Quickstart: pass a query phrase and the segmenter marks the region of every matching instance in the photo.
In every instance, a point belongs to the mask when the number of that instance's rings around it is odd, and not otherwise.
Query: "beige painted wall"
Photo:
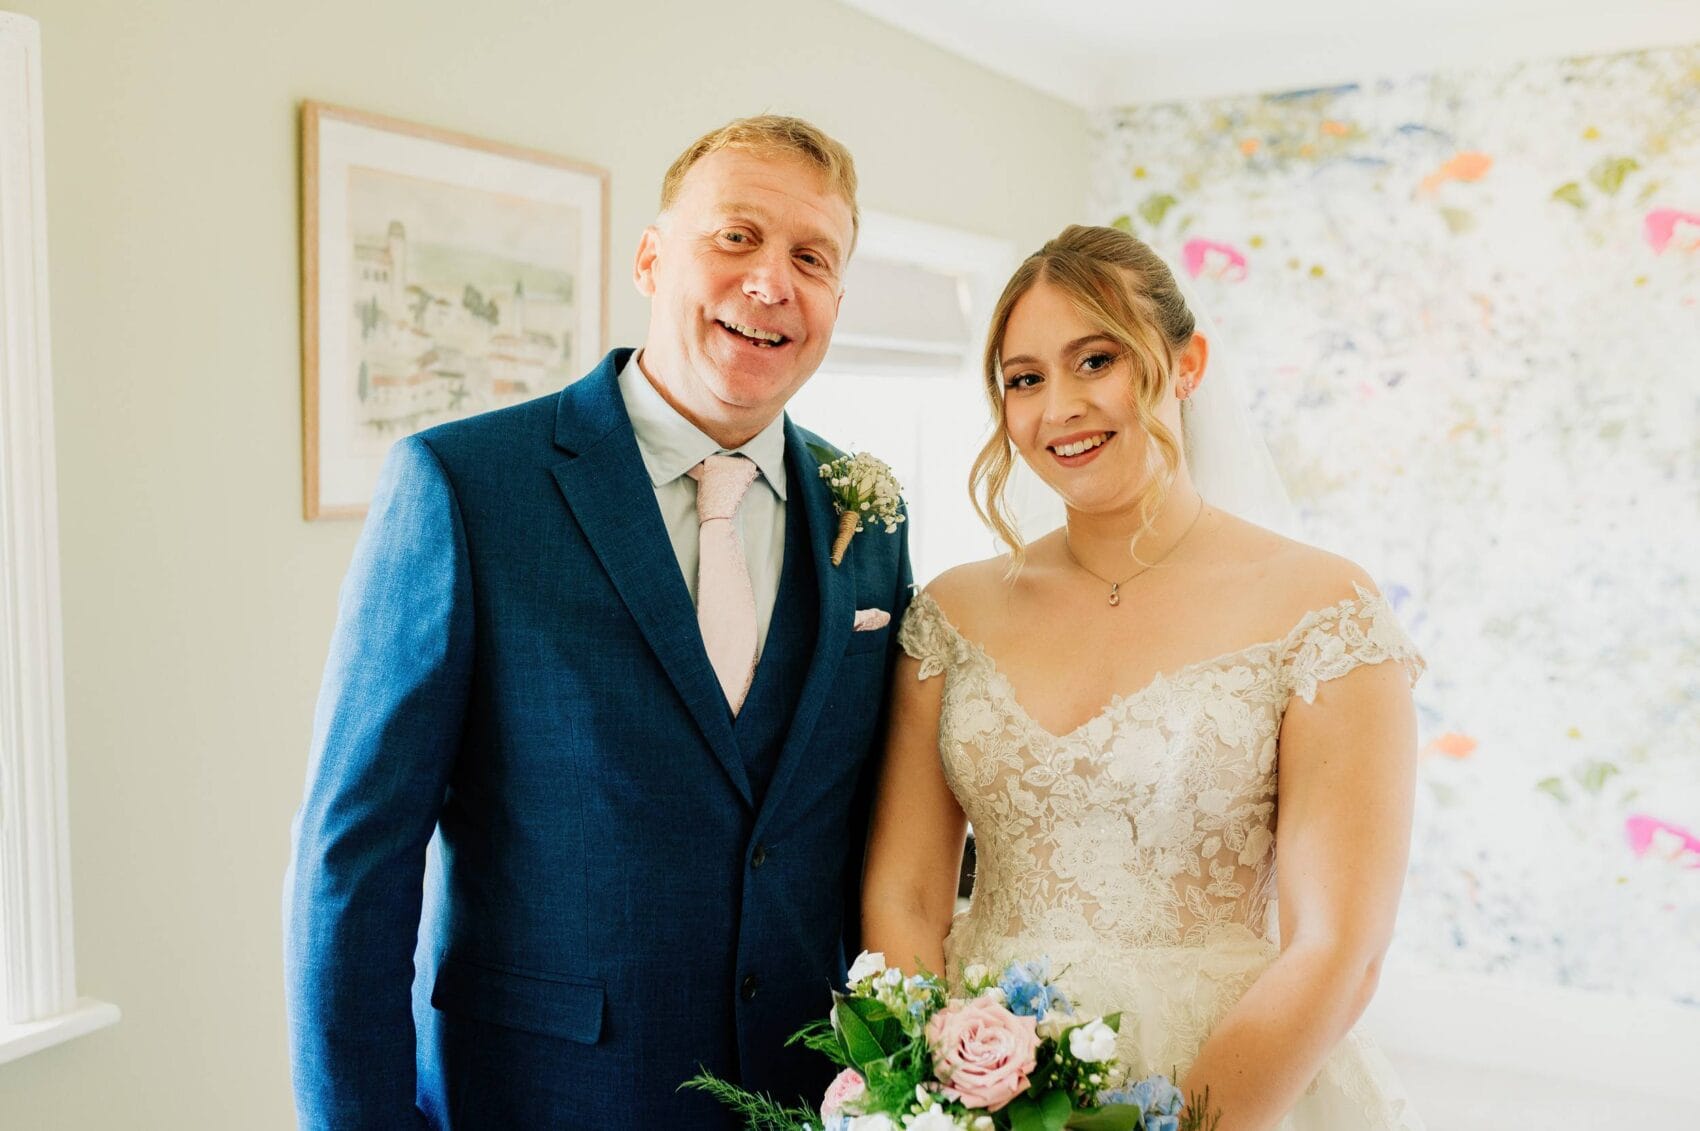
[[[55,389],[61,505],[72,833],[80,989],[123,1007],[119,1026],[0,1068],[0,1126],[12,1131],[72,1128],[257,1129],[290,1127],[278,912],[289,823],[303,783],[311,708],[356,524],[301,521],[296,101],[310,96],[576,156],[613,171],[613,340],[630,344],[645,326],[645,306],[627,283],[629,258],[666,164],[692,136],[728,117],[770,108],[811,117],[849,144],[861,165],[864,205],[999,236],[1027,249],[1084,212],[1086,116],[826,0],[584,3],[567,0],[487,0],[479,4],[386,0],[51,0],[10,5],[43,23]]]

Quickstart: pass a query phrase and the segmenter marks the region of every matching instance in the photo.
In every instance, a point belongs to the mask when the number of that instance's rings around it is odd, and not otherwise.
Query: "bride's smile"
[[[1041,277],[1010,309],[1001,357],[1003,425],[1014,450],[1075,514],[1127,517],[1137,529],[1140,499],[1163,467],[1154,433],[1160,428],[1174,438],[1180,435],[1179,400],[1167,371],[1149,371],[1130,348],[1082,310],[1066,288]],[[1190,364],[1202,372],[1202,342],[1195,359],[1191,346],[1176,359],[1177,371]]]

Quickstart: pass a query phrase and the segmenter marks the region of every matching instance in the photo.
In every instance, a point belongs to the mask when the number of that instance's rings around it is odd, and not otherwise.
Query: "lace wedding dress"
[[[1099,714],[1066,735],[1053,735],[1028,716],[990,655],[957,631],[926,592],[915,599],[899,632],[901,645],[920,662],[920,678],[945,677],[939,739],[945,777],[975,830],[978,871],[971,906],[957,916],[945,944],[948,977],[957,982],[964,966],[1048,957],[1080,1010],[1123,1013],[1117,1054],[1137,1078],[1154,1071],[1182,1077],[1210,1031],[1279,953],[1274,901],[1277,735],[1285,705],[1293,695],[1313,702],[1318,685],[1366,664],[1399,661],[1415,681],[1424,664],[1383,598],[1356,587],[1356,596],[1308,614],[1283,638],[1194,663],[1111,700]],[[1380,1051],[1355,1030],[1337,1046],[1280,1131],[1419,1131],[1422,1127]]]

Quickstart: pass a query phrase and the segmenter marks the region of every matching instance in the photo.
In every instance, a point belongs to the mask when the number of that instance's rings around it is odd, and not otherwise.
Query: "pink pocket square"
[[[887,626],[890,622],[890,614],[885,610],[874,608],[856,610],[853,625],[853,631],[859,632],[876,630]]]

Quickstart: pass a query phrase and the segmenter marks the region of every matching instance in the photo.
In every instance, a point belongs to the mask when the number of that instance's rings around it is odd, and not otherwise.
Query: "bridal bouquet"
[[[703,1072],[684,1085],[709,1092],[743,1116],[750,1131],[1212,1131],[1216,1120],[1204,1116],[1208,1096],[1188,1106],[1168,1078],[1156,1075],[1128,1084],[1113,1054],[1120,1016],[1081,1017],[1049,975],[1049,962],[1013,963],[999,973],[974,965],[964,971],[964,998],[951,998],[943,981],[927,972],[909,977],[886,965],[882,954],[864,952],[850,969],[848,992],[835,995],[830,1017],[806,1028],[791,1038],[828,1056],[843,1069],[828,1089],[820,1109],[788,1108]]]

